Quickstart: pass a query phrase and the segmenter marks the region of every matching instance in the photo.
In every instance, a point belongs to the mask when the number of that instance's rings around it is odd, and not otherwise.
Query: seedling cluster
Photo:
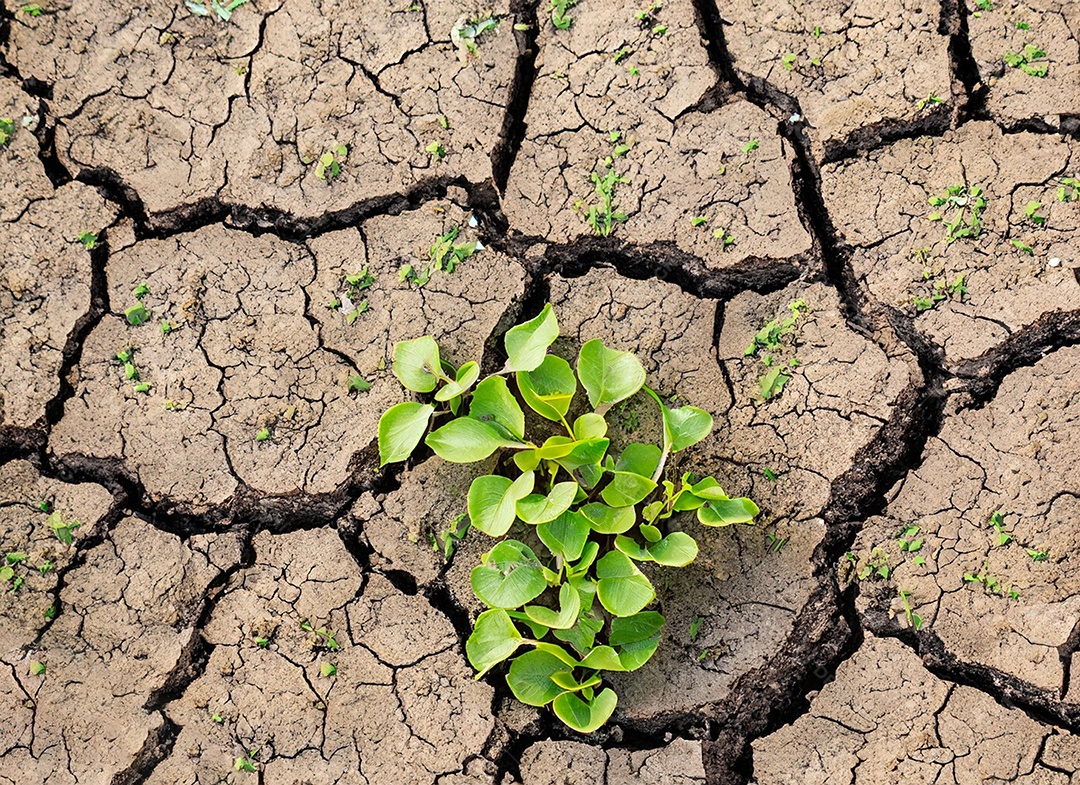
[[[411,264],[403,265],[399,271],[399,281],[412,283],[419,287],[425,286],[435,272],[453,273],[458,265],[484,247],[479,241],[467,241],[455,243],[461,229],[455,226],[435,241],[429,250],[427,267],[419,271]]]
[[[618,184],[628,183],[629,179],[619,175],[615,172],[614,164],[616,160],[625,156],[630,150],[629,145],[619,142],[623,135],[619,132],[610,132],[609,139],[614,145],[612,152],[599,163],[606,172],[602,175],[594,169],[589,178],[594,186],[594,195],[599,198],[599,203],[588,204],[580,199],[574,201],[574,208],[583,214],[584,219],[598,236],[609,236],[616,225],[625,221],[627,217],[625,213],[615,209],[615,189]]]
[[[917,314],[934,308],[938,303],[948,300],[956,300],[962,302],[967,292],[964,274],[959,274],[949,281],[944,276],[939,276],[933,280],[929,292],[912,296],[911,301],[915,308]],[[929,280],[929,271],[924,269],[924,280]]]
[[[800,318],[810,310],[804,299],[795,299],[788,304],[789,315],[784,318],[772,320],[758,331],[744,352],[744,357],[759,357],[766,370],[759,379],[759,389],[762,399],[766,401],[779,395],[792,375],[790,370],[800,365],[794,354],[794,340]]]
[[[201,16],[208,16],[211,10],[224,22],[228,22],[236,9],[250,2],[250,0],[232,0],[223,6],[218,0],[211,0],[209,9],[207,6],[205,0],[185,0],[185,5],[195,14]]]
[[[618,701],[613,689],[603,686],[604,672],[635,671],[647,662],[658,648],[665,617],[648,608],[656,593],[639,563],[681,567],[695,560],[699,546],[689,534],[672,528],[669,520],[678,512],[693,511],[707,527],[752,522],[759,509],[749,498],[729,498],[715,478],[682,474],[677,482],[664,478],[669,459],[709,435],[713,417],[695,406],[670,409],[646,383],[644,368],[630,352],[611,349],[595,338],[581,346],[576,368],[549,350],[560,331],[550,304],[537,317],[508,331],[503,341],[508,359],[500,370],[482,379],[476,361],[455,368],[441,357],[437,342],[429,336],[396,344],[392,370],[404,387],[433,401],[397,403],[382,415],[377,433],[381,466],[406,460],[422,441],[440,457],[453,463],[474,463],[498,453],[496,472],[474,478],[467,495],[468,526],[499,540],[469,575],[474,594],[489,608],[480,614],[466,645],[467,657],[480,676],[510,658],[507,682],[515,697],[530,706],[548,706],[567,726],[585,734],[606,723]],[[662,426],[661,445],[631,442],[615,457],[610,454],[608,411],[641,391],[657,405]],[[441,543],[445,554],[463,532],[457,521]],[[539,435],[527,435],[525,407],[534,412]],[[512,528],[522,539],[506,539]],[[584,388],[587,408],[578,394]]]
[[[928,201],[930,205],[952,211],[952,217],[946,221],[941,210],[932,211],[926,218],[931,221],[943,222],[946,230],[945,243],[951,243],[962,238],[975,240],[983,233],[982,216],[988,204],[981,187],[958,184],[948,187],[944,194],[930,197]]]
[[[125,380],[134,382],[134,392],[143,394],[148,393],[152,386],[151,384],[144,381],[140,381],[140,373],[134,362],[134,357],[135,351],[132,347],[119,352],[115,355],[115,359],[122,364],[123,370],[123,376]]]
[[[0,148],[6,148],[10,143],[10,141],[16,130],[16,125],[12,118],[0,118]]]
[[[369,305],[367,299],[360,300],[363,291],[371,287],[376,279],[367,266],[366,267],[357,273],[344,275],[340,283],[341,291],[339,295],[332,298],[329,305],[331,310],[341,311],[349,325],[353,324],[359,316],[369,310]]]
[[[341,173],[342,167],[348,156],[348,147],[343,144],[338,144],[330,150],[323,153],[319,158],[316,164],[314,173],[316,177],[328,183],[332,183]]]
[[[487,15],[475,17],[462,16],[452,28],[450,34],[452,43],[463,57],[469,54],[475,55],[477,51],[477,42],[485,33],[497,29],[499,20],[496,16]]]
[[[567,12],[577,4],[578,0],[550,0],[552,26],[559,30],[565,30],[571,27],[573,20]]]
[[[1044,78],[1048,75],[1049,64],[1046,59],[1047,52],[1028,42],[1020,53],[1007,52],[1003,59],[1006,65],[1012,68],[1018,68],[1024,73],[1035,77]]]

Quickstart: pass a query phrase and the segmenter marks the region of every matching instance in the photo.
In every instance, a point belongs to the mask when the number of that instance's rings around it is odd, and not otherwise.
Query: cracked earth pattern
[[[1080,11],[1068,0],[577,1],[569,29],[556,29],[548,2],[251,0],[225,20],[196,3],[3,2],[0,23],[0,539],[0,717],[0,785],[376,785],[807,785],[912,783],[1074,785],[1080,781],[1080,481]],[[477,466],[451,466],[430,455],[378,472],[375,433],[380,412],[405,398],[388,367],[394,342],[432,333],[450,361],[500,365],[504,332],[551,301],[564,331],[554,350],[568,357],[593,337],[636,352],[662,395],[710,410],[718,427],[677,469],[709,472],[762,507],[757,525],[711,531],[690,568],[651,574],[668,624],[662,649],[640,672],[611,679],[621,698],[610,724],[588,737],[513,699],[499,674],[476,682],[463,651],[478,604],[468,574],[489,543],[469,535],[447,559],[431,544],[458,516]],[[479,250],[419,288],[399,273],[428,268],[431,243],[452,230]],[[795,328],[775,356],[746,354],[755,333],[803,303]],[[656,437],[652,407],[632,400],[612,411],[623,439]],[[760,380],[778,362],[790,376],[779,395],[764,399]],[[452,33],[481,14],[499,19],[472,42]],[[338,175],[318,176],[315,161],[342,144]],[[595,183],[612,173],[611,227]],[[1008,64],[1028,47],[1033,72]]]

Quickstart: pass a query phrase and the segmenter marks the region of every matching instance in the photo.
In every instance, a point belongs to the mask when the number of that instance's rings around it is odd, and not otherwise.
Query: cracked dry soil
[[[687,785],[1080,784],[1080,178],[1080,12],[1070,0],[577,1],[568,30],[555,28],[548,2],[503,0],[481,10],[469,0],[251,0],[225,21],[178,3],[3,2],[0,20],[0,332],[0,557],[11,572],[0,585],[0,785],[355,785]],[[432,333],[450,361],[499,366],[505,330],[552,302],[564,332],[554,349],[568,358],[593,337],[636,352],[661,394],[707,408],[718,426],[687,462],[762,507],[757,526],[708,531],[690,568],[651,574],[668,625],[660,652],[638,673],[613,679],[621,700],[610,724],[588,738],[513,700],[499,675],[475,682],[463,646],[479,607],[467,575],[488,543],[472,534],[446,559],[430,543],[459,513],[476,467],[448,465],[425,451],[399,470],[376,471],[377,417],[405,397],[387,367],[394,342]],[[403,265],[426,270],[431,243],[451,230],[483,248],[420,288],[398,276]],[[755,333],[800,300],[807,309],[775,358],[745,354]],[[584,218],[607,171],[615,173],[613,231],[600,237]],[[632,401],[614,411],[624,438],[649,438],[658,426],[651,408]],[[469,50],[450,31],[483,11],[499,19]],[[790,377],[779,396],[762,398],[766,362],[787,363]],[[313,162],[343,144],[340,175],[322,180]]]

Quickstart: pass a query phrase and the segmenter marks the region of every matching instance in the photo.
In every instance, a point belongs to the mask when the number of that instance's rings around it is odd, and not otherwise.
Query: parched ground
[[[1076,785],[1080,780],[1080,233],[1080,8],[1068,0],[577,1],[557,28],[549,0],[324,2],[255,0],[219,14],[214,3],[3,2],[0,19],[0,569],[0,785],[878,785],[908,783]],[[621,700],[608,726],[586,737],[512,698],[499,671],[477,682],[463,652],[479,604],[468,573],[491,541],[471,533],[448,555],[441,545],[478,470],[421,453],[406,465],[379,470],[375,438],[380,413],[407,398],[388,367],[395,342],[431,333],[451,362],[502,363],[502,335],[552,302],[563,332],[554,349],[568,358],[593,337],[636,353],[662,396],[707,408],[718,427],[678,468],[715,474],[730,493],[752,496],[763,510],[756,525],[710,531],[688,569],[650,572],[667,625],[660,652],[639,672],[610,679]],[[654,409],[634,399],[611,412],[622,438],[656,436]],[[477,248],[452,271],[432,269],[431,246],[448,235]],[[764,325],[798,315],[780,348],[747,351]],[[763,394],[778,365],[788,377],[778,395]]]

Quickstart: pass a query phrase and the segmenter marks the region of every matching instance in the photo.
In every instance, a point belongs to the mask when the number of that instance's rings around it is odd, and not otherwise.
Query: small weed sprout
[[[373,385],[361,376],[355,375],[349,377],[347,388],[350,393],[358,393],[367,392]]]
[[[920,112],[928,106],[934,105],[942,103],[945,100],[932,92],[925,97],[917,102],[917,108]]]
[[[457,546],[466,536],[470,528],[466,513],[461,513],[440,534],[430,533],[430,540],[434,551],[441,554],[445,560],[449,561],[455,551]]]
[[[237,757],[234,762],[234,771],[241,772],[240,771],[254,773],[258,771],[258,765],[259,749],[251,749],[244,755]]]
[[[1019,53],[1008,52],[1003,59],[1006,65],[1012,68],[1018,68],[1024,73],[1034,77],[1043,78],[1048,75],[1049,64],[1046,60],[1047,53],[1039,47],[1029,43],[1024,46],[1023,50]]]
[[[16,130],[16,125],[12,118],[0,118],[0,149],[8,147],[12,137]]]
[[[330,184],[341,174],[342,167],[348,155],[348,147],[343,144],[338,144],[331,150],[323,153],[316,164],[314,173],[316,177]]]
[[[79,521],[74,521],[68,520],[60,511],[54,511],[48,515],[47,524],[52,530],[59,541],[65,545],[72,546],[74,539],[73,532],[82,525]]]
[[[615,145],[611,153],[598,163],[606,170],[602,176],[596,169],[590,174],[590,179],[594,186],[594,195],[599,198],[599,204],[586,205],[585,200],[575,200],[574,208],[583,214],[584,219],[598,236],[609,236],[616,225],[626,221],[627,217],[625,213],[615,209],[615,190],[617,185],[630,182],[628,178],[618,175],[614,167],[615,160],[625,156],[631,150],[628,145],[618,143],[622,135],[618,132],[612,132],[608,137]]]
[[[87,232],[83,232],[78,235],[77,240],[88,250],[94,250],[97,246],[98,235],[95,233]]]
[[[963,184],[948,186],[945,194],[930,197],[927,202],[933,207],[939,207],[953,211],[952,217],[946,222],[941,210],[934,210],[927,216],[927,220],[944,223],[946,231],[945,242],[950,243],[963,238],[975,240],[983,233],[982,216],[988,204],[982,188]]]
[[[411,264],[404,265],[399,271],[399,279],[403,282],[408,282],[422,288],[436,272],[452,274],[460,263],[472,256],[484,247],[477,241],[455,242],[460,232],[460,227],[454,226],[435,241],[429,249],[427,266],[419,271]]]
[[[655,654],[666,619],[648,607],[656,595],[639,562],[679,568],[695,560],[699,548],[693,537],[668,523],[676,513],[693,511],[706,527],[752,523],[759,510],[750,499],[728,497],[715,478],[664,474],[671,457],[705,438],[712,431],[712,415],[691,405],[670,409],[646,383],[644,368],[632,353],[611,349],[595,338],[581,346],[576,367],[549,351],[560,332],[550,303],[533,319],[510,329],[503,339],[508,360],[499,371],[481,380],[476,361],[456,369],[444,360],[431,335],[396,344],[392,370],[403,386],[430,402],[408,401],[389,408],[379,420],[378,435],[380,466],[407,460],[422,440],[441,458],[455,464],[476,463],[500,452],[501,473],[475,477],[467,494],[467,525],[497,540],[470,574],[471,588],[488,609],[478,615],[465,654],[480,677],[508,659],[507,685],[525,705],[551,707],[555,715],[576,732],[591,733],[607,722],[619,700],[613,688],[604,686],[604,673],[636,671]],[[608,455],[610,408],[641,393],[653,400],[662,426],[661,444],[628,443],[617,458]],[[443,536],[443,550],[461,537],[463,517]],[[532,544],[506,537],[515,527],[536,537]],[[528,430],[523,405],[536,413]],[[539,437],[526,432],[541,425]]]
[[[791,369],[798,366],[798,362],[794,355],[794,338],[799,319],[810,310],[804,299],[792,300],[788,305],[789,314],[785,318],[772,320],[758,331],[744,352],[744,358],[757,357],[767,369],[759,379],[759,388],[762,400],[767,401],[779,395],[791,377]]]
[[[781,56],[781,63],[785,70],[789,71],[793,71],[797,60],[796,54],[789,52]]]
[[[1080,179],[1076,178],[1062,178],[1057,193],[1057,200],[1060,202],[1071,202],[1080,201]]]
[[[1044,226],[1046,221],[1046,216],[1037,214],[1043,206],[1041,202],[1037,201],[1029,201],[1025,207],[1024,212],[1026,218],[1037,226]]]
[[[759,149],[760,144],[759,140],[755,138],[750,140],[741,148],[743,153],[748,156],[750,153]]]
[[[477,42],[485,33],[497,29],[499,21],[497,17],[490,15],[469,18],[464,14],[458,20],[450,31],[451,41],[458,50],[460,59],[464,60],[470,54],[475,55],[477,51]]]
[[[185,0],[185,5],[195,14],[199,16],[208,16],[211,9],[215,13],[220,20],[227,23],[235,10],[251,1],[249,0],[232,0],[223,6],[218,0],[211,0],[210,5],[208,9],[205,0]]]
[[[922,619],[918,614],[913,612],[912,606],[910,602],[911,593],[908,591],[900,590],[899,595],[902,602],[906,618],[908,625],[917,631],[921,629],[922,623]]]
[[[33,3],[22,5],[20,10],[32,17],[38,17],[43,13],[44,9],[40,4]]]
[[[425,147],[425,151],[436,160],[441,160],[446,156],[447,152],[445,147],[441,141],[436,140]]]
[[[151,318],[151,314],[141,302],[137,302],[136,304],[128,308],[124,311],[124,315],[129,325],[134,326],[138,326],[145,323]]]
[[[360,299],[362,292],[371,287],[376,279],[367,266],[357,273],[344,275],[341,280],[341,291],[338,296],[332,298],[329,306],[331,310],[340,311],[345,317],[348,324],[352,325],[360,315],[368,311],[369,307],[367,299]]]
[[[573,20],[567,12],[577,4],[578,0],[550,0],[552,26],[559,30],[565,30],[571,27]]]

